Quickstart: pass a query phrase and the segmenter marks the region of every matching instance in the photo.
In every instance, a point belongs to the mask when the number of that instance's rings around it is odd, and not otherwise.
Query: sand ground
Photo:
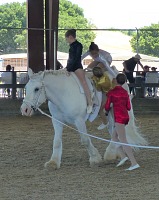
[[[60,170],[48,171],[44,168],[44,163],[49,160],[52,152],[53,129],[50,119],[42,116],[34,116],[30,118],[25,117],[19,116],[0,116],[0,170],[0,200],[159,200],[159,150],[149,150],[143,149],[135,153],[136,158],[141,166],[141,168],[135,171],[129,172],[124,171],[125,168],[129,167],[129,163],[120,168],[116,168],[116,163],[108,164],[104,163],[99,167],[90,168],[86,149],[80,144],[80,139],[78,134],[67,128],[64,128],[63,141],[63,149],[62,164]],[[159,146],[159,128],[158,115],[150,116],[147,115],[143,116],[136,116],[138,124],[142,133],[145,134],[151,145]],[[87,124],[88,128],[88,132],[101,137],[109,138],[107,131],[96,131],[96,128],[100,123],[99,119],[92,124]],[[93,139],[91,140],[103,157],[106,148],[108,144],[104,142]]]

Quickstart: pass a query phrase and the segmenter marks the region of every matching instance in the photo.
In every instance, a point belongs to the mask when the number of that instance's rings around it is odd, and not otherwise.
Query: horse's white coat
[[[21,107],[22,114],[29,115],[33,113],[31,108],[38,108],[46,99],[50,100],[48,104],[51,115],[55,118],[64,123],[68,123],[76,126],[79,132],[87,132],[85,123],[86,109],[87,105],[85,95],[79,92],[79,88],[75,80],[72,76],[67,76],[61,72],[57,75],[53,71],[47,72],[41,72],[35,75],[29,70],[30,81],[28,83],[26,87],[26,96],[23,103]],[[55,133],[53,144],[53,152],[50,161],[46,163],[46,166],[53,165],[57,168],[60,168],[62,152],[62,139],[63,125],[53,119],[52,120],[53,125]],[[93,145],[90,138],[86,135],[80,134],[82,144],[84,144],[88,152],[89,156],[90,163],[91,165],[102,162],[101,156],[98,151]],[[38,103],[34,101],[38,99]]]

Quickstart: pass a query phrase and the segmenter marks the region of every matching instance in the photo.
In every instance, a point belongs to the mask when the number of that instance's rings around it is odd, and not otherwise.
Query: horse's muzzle
[[[21,107],[21,111],[22,115],[28,116],[32,116],[34,112],[34,109],[31,107],[23,103]]]

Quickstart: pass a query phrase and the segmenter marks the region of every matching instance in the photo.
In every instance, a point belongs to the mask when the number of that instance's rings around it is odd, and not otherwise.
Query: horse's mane
[[[43,77],[48,74],[59,76],[58,75],[66,74],[66,70],[65,69],[61,69],[59,70],[50,70],[40,71],[36,73],[34,73],[29,77],[33,80],[42,75]]]
[[[57,70],[46,70],[44,71],[44,75],[50,74],[55,75],[57,75],[66,74],[66,70],[64,69],[61,69]]]

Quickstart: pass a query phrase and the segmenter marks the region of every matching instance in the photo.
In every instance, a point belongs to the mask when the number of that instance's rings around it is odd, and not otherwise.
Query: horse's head
[[[22,115],[30,116],[37,110],[40,105],[46,101],[45,89],[44,85],[43,80],[44,73],[42,72],[36,73],[34,74],[30,68],[28,71],[29,79],[29,81],[26,86],[26,95],[23,101],[21,108]]]

